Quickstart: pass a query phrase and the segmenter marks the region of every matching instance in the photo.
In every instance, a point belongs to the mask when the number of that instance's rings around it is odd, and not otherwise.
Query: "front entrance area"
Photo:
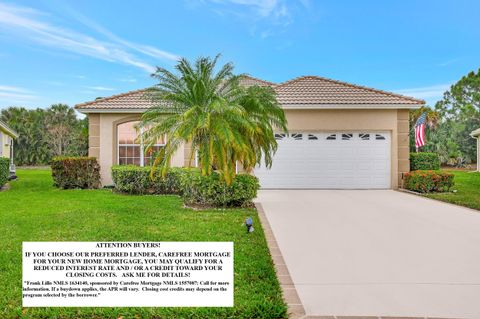
[[[262,167],[255,169],[254,173],[259,179],[262,189],[391,189],[391,136],[389,132],[292,132],[288,134],[276,134],[278,149],[274,157],[272,167],[269,169]]]

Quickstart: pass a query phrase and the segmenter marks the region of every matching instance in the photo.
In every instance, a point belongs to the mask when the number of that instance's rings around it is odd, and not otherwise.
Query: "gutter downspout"
[[[15,139],[11,138],[10,147],[10,174],[13,178],[16,174],[16,169],[14,163],[14,156],[13,152],[14,150],[13,143],[14,145],[14,140]]]

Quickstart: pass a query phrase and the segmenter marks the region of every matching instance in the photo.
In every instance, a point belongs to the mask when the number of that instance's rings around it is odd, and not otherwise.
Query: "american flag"
[[[417,120],[415,126],[415,144],[417,149],[420,147],[424,146],[426,143],[425,138],[426,118],[427,113],[423,113]]]

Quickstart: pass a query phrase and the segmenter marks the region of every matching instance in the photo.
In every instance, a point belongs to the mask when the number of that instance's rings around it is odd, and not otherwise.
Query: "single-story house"
[[[477,171],[479,171],[480,173],[480,128],[478,129],[473,131],[470,135],[477,140]]]
[[[253,172],[258,177],[263,188],[336,189],[395,189],[401,185],[403,173],[409,172],[409,110],[421,107],[426,102],[414,98],[357,85],[316,76],[303,76],[281,83],[273,83],[251,77],[244,79],[243,85],[253,85],[270,86],[275,90],[279,102],[285,110],[289,131],[288,135],[281,132],[275,133],[279,146],[271,169],[258,168]],[[134,128],[142,113],[151,107],[151,102],[143,98],[145,90],[136,90],[76,105],[77,110],[87,115],[89,119],[89,155],[97,157],[101,166],[101,176],[103,185],[112,184],[110,169],[113,164],[130,164],[143,165],[149,161],[148,154],[143,154],[143,145],[136,140],[137,133]],[[183,166],[188,165],[192,150],[189,145],[184,145],[172,159],[172,166]],[[158,148],[162,147],[165,141],[159,141]]]
[[[17,138],[18,134],[5,123],[0,120],[0,157],[5,157],[10,159],[10,171],[13,175],[15,172],[15,168],[13,158],[13,140]]]

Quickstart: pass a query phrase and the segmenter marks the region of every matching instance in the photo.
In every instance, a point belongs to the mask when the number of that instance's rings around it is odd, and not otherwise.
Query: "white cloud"
[[[18,93],[30,93],[30,91],[23,88],[13,86],[1,85],[0,86],[0,91],[6,91]]]
[[[173,61],[177,61],[181,58],[178,55],[156,48],[152,46],[134,43],[123,39],[119,37],[113,33],[97,23],[75,11],[68,8],[65,9],[79,22],[105,36],[110,40],[133,50],[155,58],[163,59]]]
[[[137,79],[133,78],[122,78],[117,80],[121,82],[126,82],[133,83],[137,82]]]
[[[198,0],[198,5],[210,5],[211,9],[218,14],[223,16],[228,15],[233,15],[248,21],[249,25],[254,21],[255,23],[262,22],[272,25],[281,26],[288,26],[293,20],[290,5],[287,5],[287,0]],[[299,0],[300,3],[306,8],[307,0]]]
[[[38,96],[31,94],[32,92],[23,88],[19,87],[3,85],[0,85],[0,101],[5,102],[10,104],[17,103],[28,103],[38,99]]]
[[[114,91],[117,89],[113,88],[100,86],[88,86],[90,87],[86,87],[86,88],[97,91]]]
[[[455,63],[461,59],[459,58],[455,58],[453,59],[447,60],[440,63],[437,65],[443,67],[448,66]]]
[[[448,90],[450,88],[451,84],[440,84],[438,85],[428,86],[424,87],[420,87],[407,89],[396,90],[393,92],[400,94],[410,96],[417,98],[424,99],[440,98],[443,96],[444,92]]]
[[[433,106],[437,102],[442,99],[445,92],[451,88],[451,84],[438,84],[436,85],[405,89],[393,90],[393,92],[404,95],[416,98],[425,100],[427,105]]]
[[[45,22],[39,19],[39,12],[30,8],[14,6],[0,3],[0,30],[3,29],[14,35],[46,46],[79,54],[107,61],[131,65],[142,69],[150,73],[154,71],[154,67],[132,52],[132,50],[148,56],[166,60],[178,60],[177,56],[173,54],[150,46],[133,44],[114,35],[104,28],[101,33],[109,38],[110,41],[101,40],[94,37]],[[101,28],[94,29],[98,32]]]

